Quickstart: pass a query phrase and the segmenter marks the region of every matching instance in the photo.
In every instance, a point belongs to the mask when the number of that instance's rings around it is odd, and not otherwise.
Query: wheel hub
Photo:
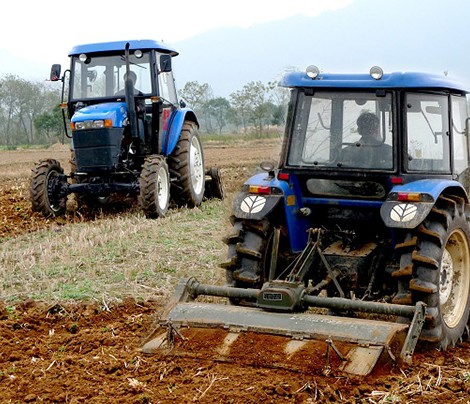
[[[192,163],[190,168],[191,172],[192,183],[194,184],[194,190],[197,195],[202,191],[204,171],[202,158],[201,147],[197,139],[194,137],[191,143],[190,154],[190,160]]]
[[[446,248],[443,254],[441,266],[440,271],[440,300],[441,304],[446,304],[450,296],[452,290],[454,274],[454,267],[452,257]]]

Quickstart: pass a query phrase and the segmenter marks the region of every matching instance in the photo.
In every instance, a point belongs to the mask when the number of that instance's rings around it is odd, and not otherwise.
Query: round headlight
[[[85,54],[80,54],[79,56],[79,60],[83,63],[87,61],[87,55]]]
[[[134,52],[134,56],[137,58],[141,58],[143,56],[143,52],[140,50],[135,50]]]
[[[318,67],[313,65],[311,65],[306,68],[306,72],[307,76],[313,79],[314,79],[318,76],[320,72]]]
[[[383,76],[383,72],[382,68],[381,68],[377,66],[373,66],[370,70],[370,74],[372,78],[376,80],[380,80]]]

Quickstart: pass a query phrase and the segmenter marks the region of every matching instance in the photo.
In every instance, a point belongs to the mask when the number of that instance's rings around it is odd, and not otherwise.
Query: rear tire
[[[30,192],[33,211],[41,212],[45,217],[54,217],[61,216],[65,213],[67,196],[60,196],[58,191],[63,180],[60,178],[65,172],[58,161],[53,159],[46,159],[38,162],[32,171]]]
[[[453,346],[467,336],[467,326],[470,309],[470,228],[465,216],[465,203],[462,198],[455,196],[444,197],[440,196],[429,217],[414,231],[409,234],[403,243],[397,245],[397,250],[401,252],[400,269],[392,275],[398,279],[398,293],[394,300],[395,303],[414,304],[421,300],[427,305],[427,319],[423,328],[420,338],[424,343],[444,350],[449,346]]]
[[[205,185],[205,189],[204,196],[207,198],[214,198],[218,199],[223,200],[225,196],[225,191],[223,185],[221,176],[220,169],[216,167],[212,167],[206,171],[206,175],[209,175],[211,177],[210,181],[206,181]]]
[[[228,246],[227,262],[220,264],[226,271],[226,280],[228,285],[243,288],[261,288],[263,284],[269,280],[275,235],[279,235],[278,246],[276,253],[276,270],[273,279],[278,279],[281,270],[285,268],[290,258],[287,252],[287,239],[282,233],[281,229],[273,226],[268,219],[258,220],[249,220],[237,219],[232,217],[233,228],[230,234],[223,240]]]
[[[168,211],[170,196],[170,187],[168,166],[164,158],[158,155],[150,156],[145,159],[140,176],[140,197],[142,208],[147,218],[153,218],[164,217]]]
[[[176,179],[172,183],[172,195],[177,204],[192,207],[199,206],[202,202],[204,194],[205,184],[205,178],[204,161],[202,145],[198,135],[197,126],[194,122],[186,121],[183,126],[180,138],[177,143],[173,152],[169,158],[169,165],[171,176]]]

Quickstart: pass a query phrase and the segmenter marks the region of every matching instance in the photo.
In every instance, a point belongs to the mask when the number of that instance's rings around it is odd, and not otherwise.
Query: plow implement
[[[266,367],[286,367],[301,371],[320,367],[323,372],[335,370],[358,375],[368,375],[378,363],[403,362],[410,363],[425,318],[425,306],[421,303],[411,306],[372,302],[342,298],[306,295],[304,285],[281,281],[266,282],[261,289],[249,289],[201,284],[194,278],[182,280],[161,316],[158,327],[142,348],[143,353],[165,352],[175,354],[209,357],[223,361],[238,361]],[[252,307],[215,303],[200,302],[196,299],[203,296],[214,296],[232,299],[248,299],[253,302]],[[400,323],[375,319],[351,317],[350,312],[409,318],[408,322]],[[318,308],[328,309],[338,314],[347,311],[348,317],[317,313]],[[300,307],[304,309],[301,313],[292,309]]]

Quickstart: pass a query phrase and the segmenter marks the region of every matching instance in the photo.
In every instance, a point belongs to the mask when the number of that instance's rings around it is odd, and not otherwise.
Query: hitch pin
[[[333,350],[338,356],[341,361],[345,361],[347,360],[344,356],[339,350],[336,346],[331,338],[330,336],[326,341],[327,345],[327,350],[326,352],[327,362],[329,366],[329,356],[330,346]]]

